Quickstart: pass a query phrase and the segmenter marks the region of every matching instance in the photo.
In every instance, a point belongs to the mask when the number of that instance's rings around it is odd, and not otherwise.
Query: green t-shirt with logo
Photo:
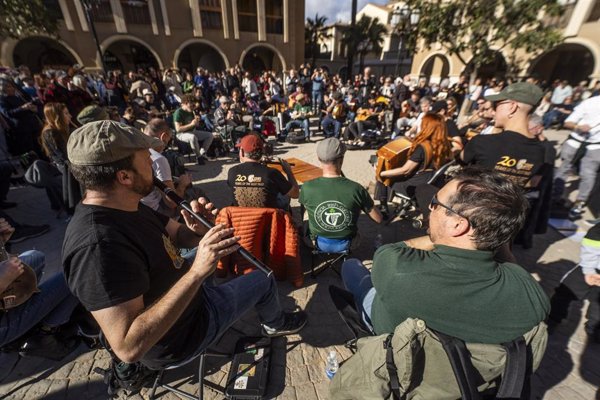
[[[368,213],[372,210],[374,203],[367,190],[357,183],[344,177],[329,178],[321,177],[302,184],[299,201],[303,204],[308,214],[310,234],[313,239],[317,236],[335,239],[351,238],[357,233],[357,221],[361,211]]]

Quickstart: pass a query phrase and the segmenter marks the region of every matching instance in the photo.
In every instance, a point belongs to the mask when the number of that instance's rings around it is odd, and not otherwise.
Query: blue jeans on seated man
[[[349,250],[352,240],[351,238],[343,239],[336,239],[328,238],[317,236],[315,242],[317,249],[323,252],[328,253],[340,253]]]
[[[323,132],[326,137],[332,137],[339,138],[342,125],[341,122],[328,115],[324,118],[322,122],[322,126]]]
[[[357,259],[352,258],[345,261],[342,266],[341,273],[342,280],[346,289],[353,294],[357,308],[361,314],[363,321],[368,328],[373,331],[371,320],[371,312],[373,300],[375,296],[376,291],[372,283],[370,271]]]
[[[17,339],[41,322],[48,327],[57,327],[68,322],[73,311],[79,302],[70,292],[63,274],[59,272],[54,274],[39,285],[45,265],[45,254],[39,251],[31,250],[23,253],[18,256],[21,260],[35,271],[38,279],[39,292],[34,294],[29,300],[19,306],[9,310],[5,313],[0,315],[0,346],[3,346]]]
[[[287,123],[285,127],[282,131],[280,135],[283,137],[286,137],[288,133],[291,129],[298,128],[298,127],[303,128],[304,132],[304,137],[305,139],[309,139],[310,135],[309,124],[309,120],[307,119],[292,119]]]

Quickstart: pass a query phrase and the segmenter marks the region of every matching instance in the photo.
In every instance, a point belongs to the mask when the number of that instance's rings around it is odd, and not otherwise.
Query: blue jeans
[[[312,106],[313,112],[317,115],[321,107],[323,96],[323,95],[322,91],[313,91],[312,94]]]
[[[348,259],[343,263],[341,271],[342,280],[346,289],[351,292],[355,300],[357,308],[362,315],[363,321],[368,328],[373,331],[371,320],[371,312],[373,300],[377,291],[373,286],[370,271],[357,259]]]
[[[328,137],[334,136],[335,138],[339,138],[342,125],[341,122],[328,115],[322,122],[322,128],[325,136]],[[333,128],[333,134],[331,131]]]
[[[310,136],[309,124],[309,120],[307,119],[293,119],[288,122],[285,127],[284,131],[282,132],[282,136],[287,136],[288,132],[292,129],[297,127],[301,127],[304,131],[304,136],[307,140]]]
[[[80,303],[71,293],[62,273],[56,273],[39,285],[39,293],[34,294],[27,302],[0,315],[0,347],[17,339],[41,322],[48,327],[57,327],[68,322],[73,310]],[[31,250],[18,256],[21,260],[35,271],[39,281],[42,275],[45,264],[45,256],[42,252]]]
[[[198,353],[207,348],[224,333],[234,323],[251,309],[256,308],[261,323],[274,328],[281,327],[285,319],[279,300],[278,292],[274,276],[268,277],[262,272],[257,270],[236,278],[221,285],[203,284],[202,288],[205,300],[205,305],[208,315],[208,326],[205,338],[198,347]]]

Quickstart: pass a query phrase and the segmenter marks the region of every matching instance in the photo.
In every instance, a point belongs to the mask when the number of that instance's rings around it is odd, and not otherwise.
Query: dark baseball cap
[[[164,143],[156,138],[145,135],[137,129],[121,123],[110,120],[102,120],[88,123],[72,132],[67,143],[67,152],[69,160],[72,164],[79,165],[102,165],[117,161],[128,157],[138,150],[152,148],[159,151],[164,147]]]
[[[498,94],[485,96],[485,100],[496,102],[506,100],[512,100],[534,106],[538,104],[543,96],[543,91],[536,85],[526,82],[517,82],[506,87]]]
[[[435,102],[434,102],[431,108],[430,112],[434,113],[438,113],[441,109],[446,110],[448,109],[448,105],[446,101],[444,100],[439,100]]]
[[[261,138],[256,134],[251,133],[243,137],[236,145],[236,147],[241,148],[246,153],[250,153],[259,151],[262,152],[264,147],[264,143],[262,138]]]

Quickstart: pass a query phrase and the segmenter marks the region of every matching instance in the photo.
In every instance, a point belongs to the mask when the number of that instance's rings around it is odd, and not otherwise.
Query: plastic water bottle
[[[383,242],[383,238],[381,233],[378,233],[375,238],[374,241],[374,248],[377,249],[382,246]]]
[[[333,378],[337,371],[339,367],[339,364],[337,360],[337,355],[335,351],[330,351],[328,356],[327,357],[326,370],[326,374],[329,379],[333,379]]]

